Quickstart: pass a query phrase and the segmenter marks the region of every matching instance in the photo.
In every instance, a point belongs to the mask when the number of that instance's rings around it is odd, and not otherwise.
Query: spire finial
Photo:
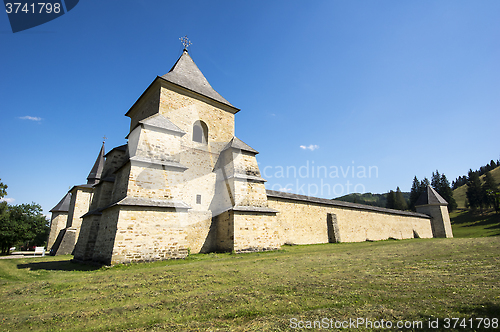
[[[103,145],[105,144],[105,140],[108,138],[105,136],[103,136]]]
[[[179,38],[179,39],[183,45],[184,46],[184,50],[187,51],[188,51],[188,47],[193,44],[189,40],[187,36],[186,34],[184,37]]]

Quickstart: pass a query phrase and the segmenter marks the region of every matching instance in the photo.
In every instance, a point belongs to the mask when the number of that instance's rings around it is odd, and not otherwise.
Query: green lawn
[[[281,251],[235,255],[229,254],[192,255],[185,260],[115,266],[111,268],[97,268],[68,262],[71,256],[8,260],[0,260],[0,318],[2,331],[282,331],[290,330],[290,319],[312,321],[324,318],[342,321],[359,318],[375,321],[389,320],[395,323],[399,320],[422,321],[426,328],[429,320],[440,319],[441,331],[446,317],[500,318],[500,237],[481,238],[425,239],[297,246],[287,246]],[[361,327],[355,331],[372,330]]]
[[[452,225],[453,235],[457,238],[485,237],[494,236],[500,236],[500,214],[496,214],[494,211],[490,211],[483,213],[474,213],[469,211],[459,210],[450,213],[450,217]]]

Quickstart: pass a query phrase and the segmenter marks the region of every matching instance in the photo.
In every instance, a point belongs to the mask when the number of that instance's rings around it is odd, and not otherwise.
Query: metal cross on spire
[[[189,46],[192,45],[191,41],[189,41],[188,36],[187,38],[187,34],[186,36],[179,38],[179,39],[183,45],[184,46],[184,50],[186,50],[187,51]]]
[[[108,138],[105,136],[103,136],[103,144],[106,142],[104,141]]]

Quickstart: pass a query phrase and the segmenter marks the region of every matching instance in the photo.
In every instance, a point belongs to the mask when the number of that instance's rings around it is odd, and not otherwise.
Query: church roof
[[[101,149],[94,165],[87,178],[87,184],[96,184],[100,180],[102,173],[104,165],[104,154],[105,156],[104,149],[104,141],[101,148]]]
[[[67,193],[56,206],[52,208],[49,212],[68,212],[71,198],[71,193]]]
[[[200,70],[189,55],[187,50],[184,50],[181,56],[174,65],[169,72],[161,77],[167,81],[178,85],[229,106],[236,108],[231,104],[212,88],[211,86]]]
[[[439,195],[435,190],[435,189],[428,185],[426,189],[417,200],[415,203],[415,206],[428,205],[448,205],[448,202]]]
[[[260,153],[242,141],[238,138],[234,136],[229,143],[225,146],[223,150],[225,150],[229,148],[232,148],[249,152],[256,154]]]
[[[123,145],[118,146],[114,148],[107,153],[106,152],[105,157],[109,155],[111,152],[116,150],[117,151],[121,151],[125,152],[127,148],[127,144],[123,144]]]

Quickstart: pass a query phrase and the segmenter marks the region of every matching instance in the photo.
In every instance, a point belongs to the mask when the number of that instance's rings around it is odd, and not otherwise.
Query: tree
[[[435,174],[433,171],[431,179],[431,185],[439,194],[439,190],[441,185],[441,176],[437,169]]]
[[[8,186],[2,183],[0,178],[0,199],[6,196],[7,194],[6,190],[8,187]]]
[[[476,210],[478,207],[482,212],[483,204],[483,194],[481,186],[481,183],[478,171],[473,171],[470,169],[469,171],[466,195],[469,205],[472,210]]]
[[[429,184],[430,186],[430,183],[429,179],[425,177],[421,182],[420,185],[420,191],[421,189],[423,193],[426,189]]]
[[[410,196],[409,206],[410,210],[415,211],[415,204],[421,194],[420,187],[420,183],[417,177],[415,176],[413,180],[412,189],[411,187]]]
[[[403,195],[399,187],[398,186],[395,195],[394,205],[394,209],[403,210],[403,211],[407,209],[408,206],[406,200]]]
[[[393,209],[395,208],[395,204],[396,196],[394,191],[393,190],[389,190],[391,191],[387,194],[387,197],[386,208]]]
[[[482,186],[484,205],[488,207],[494,206],[496,208],[495,204],[496,202],[496,194],[498,191],[498,186],[495,181],[490,172],[491,171],[489,171],[485,173],[485,177],[484,182]]]
[[[458,206],[453,196],[453,191],[451,187],[449,182],[446,177],[445,174],[441,174],[441,177],[439,183],[439,187],[434,189],[448,202],[448,209],[450,212],[455,210]]]
[[[22,204],[13,206],[9,206],[5,201],[0,204],[0,246],[2,254],[8,254],[10,247],[18,244],[39,245],[43,245],[48,235],[49,230],[48,221],[42,214],[42,209],[40,205],[34,203],[30,204]]]

